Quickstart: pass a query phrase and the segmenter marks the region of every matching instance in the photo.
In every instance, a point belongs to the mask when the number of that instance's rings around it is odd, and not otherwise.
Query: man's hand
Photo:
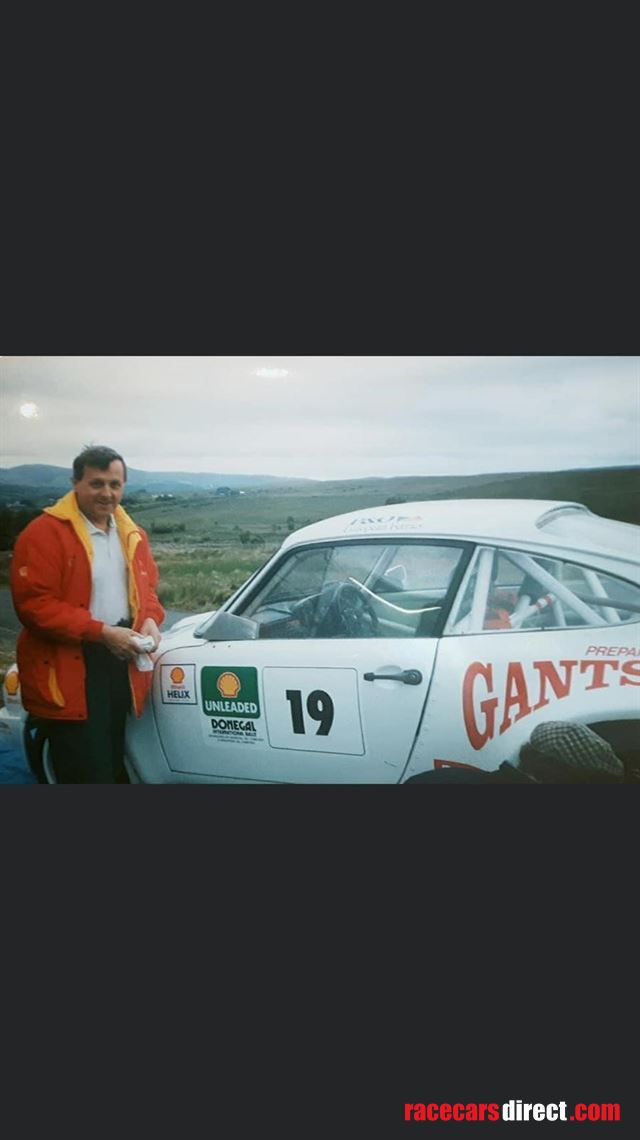
[[[147,618],[143,623],[140,630],[140,636],[152,636],[155,643],[153,652],[157,650],[159,646],[161,638],[161,634],[155,621],[151,618]]]
[[[134,658],[139,651],[136,647],[132,640],[133,636],[133,632],[130,628],[115,626],[109,626],[105,624],[102,629],[101,640],[114,655],[120,659],[125,660],[130,660]]]

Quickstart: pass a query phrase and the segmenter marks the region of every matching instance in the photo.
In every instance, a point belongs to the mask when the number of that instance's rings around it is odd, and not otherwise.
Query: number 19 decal
[[[293,668],[289,666],[264,666],[262,677],[267,736],[270,748],[283,749],[304,753],[362,756],[365,752],[360,713],[357,672],[354,668],[324,667]]]
[[[328,693],[319,689],[311,692],[306,701],[306,710],[311,719],[319,723],[319,727],[316,731],[316,736],[328,736],[334,719],[334,704]],[[302,691],[286,689],[286,698],[290,705],[293,733],[303,736],[306,732],[302,704]]]

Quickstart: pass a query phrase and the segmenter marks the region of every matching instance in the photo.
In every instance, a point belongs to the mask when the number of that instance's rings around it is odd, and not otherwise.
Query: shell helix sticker
[[[220,667],[204,666],[201,672],[202,707],[210,726],[209,737],[231,743],[253,744],[265,739],[261,715],[257,669],[253,667]]]
[[[195,664],[185,664],[183,665],[161,665],[161,703],[176,706],[180,704],[197,705],[197,698],[195,682]]]

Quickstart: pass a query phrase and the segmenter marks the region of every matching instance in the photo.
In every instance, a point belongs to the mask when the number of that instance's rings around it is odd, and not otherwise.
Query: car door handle
[[[413,669],[409,669],[393,674],[378,674],[370,672],[364,674],[364,681],[374,681],[379,679],[396,681],[411,685],[418,685],[422,683],[423,677],[420,671]]]

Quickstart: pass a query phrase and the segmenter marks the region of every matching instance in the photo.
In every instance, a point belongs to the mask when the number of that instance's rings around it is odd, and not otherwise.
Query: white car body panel
[[[436,761],[462,763],[493,771],[505,760],[513,762],[538,723],[553,720],[575,720],[592,725],[601,722],[640,718],[640,623],[632,623],[615,632],[580,628],[548,631],[505,631],[441,638],[437,666],[422,729],[406,777],[431,769]]]
[[[312,524],[288,536],[280,547],[282,552],[301,543],[360,537],[404,535],[414,537],[444,538],[470,540],[477,544],[509,542],[540,550],[547,546],[573,554],[601,554],[608,560],[638,563],[640,555],[640,527],[596,516],[581,504],[543,500],[470,499],[404,503],[398,506],[386,506],[351,512]]]
[[[156,722],[162,717],[164,753],[173,772],[187,776],[268,782],[398,783],[408,760],[419,724],[432,671],[437,644],[436,640],[358,639],[282,642],[254,641],[226,643],[207,642],[170,652],[172,666],[195,667],[198,711],[183,702],[163,703],[160,676],[166,652],[156,658],[152,708]],[[256,670],[259,712],[249,720],[243,712],[203,708],[202,669],[211,668],[213,663],[236,676],[240,670]],[[318,724],[308,715],[307,702],[314,691],[329,694],[334,711],[330,737],[319,735]],[[145,759],[144,730],[132,725],[127,735],[130,755],[143,780],[148,769]],[[390,681],[365,682],[364,672],[387,673],[418,669],[424,679],[416,686]],[[292,696],[288,701],[286,693],[300,693],[303,732],[294,732]],[[298,664],[304,644],[304,666]],[[229,722],[238,722],[237,730],[229,729]]]

